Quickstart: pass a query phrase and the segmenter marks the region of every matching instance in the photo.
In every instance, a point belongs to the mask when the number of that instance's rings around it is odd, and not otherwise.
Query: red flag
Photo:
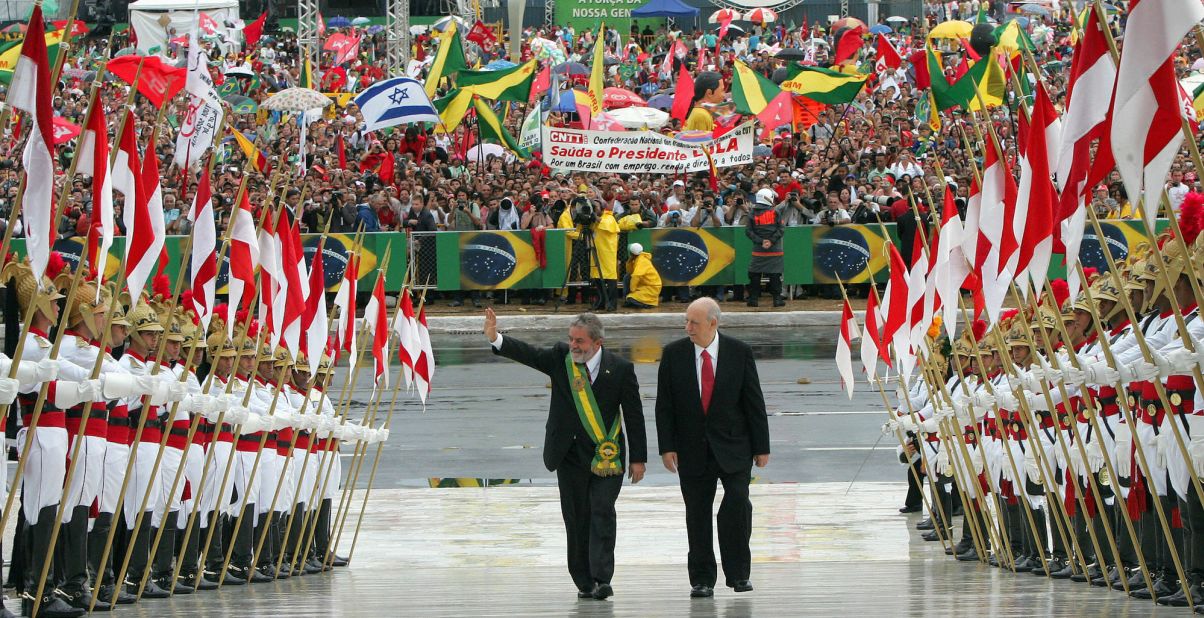
[[[92,185],[93,197],[87,241],[88,263],[95,271],[99,283],[104,276],[103,260],[107,255],[113,241],[114,231],[113,181],[110,169],[110,149],[108,140],[106,119],[102,109],[97,109],[97,100],[93,99],[92,104],[94,109],[90,114],[85,135],[81,144],[77,169],[78,173],[93,176]]]
[[[551,70],[550,65],[545,65],[537,75],[533,81],[529,100],[529,104],[533,104],[544,93],[550,88],[551,78]]]
[[[671,110],[671,117],[679,120],[684,123],[690,111],[692,101],[694,93],[694,83],[692,78],[684,61],[681,65]]]
[[[842,384],[850,399],[853,397],[854,387],[854,377],[852,366],[851,352],[853,333],[858,330],[852,308],[847,298],[843,301],[841,322],[839,329],[835,361]]]
[[[425,404],[426,396],[430,393],[435,365],[435,361],[431,344],[424,306],[420,306],[417,320],[419,341],[422,351],[418,361],[415,366],[414,372],[420,398]]]
[[[26,180],[23,215],[28,254],[35,279],[40,288],[43,274],[46,270],[55,234],[54,178],[55,174],[53,145],[54,141],[52,96],[53,86],[50,79],[50,66],[45,41],[44,24],[40,5],[35,4],[17,64],[14,70],[7,103],[29,114],[33,124],[22,155],[23,170]]]
[[[295,355],[300,351],[300,338],[307,290],[303,288],[308,278],[305,268],[299,233],[299,225],[287,210],[282,215],[276,230],[282,251],[280,257],[284,281],[282,293],[283,298],[274,303],[282,318],[280,322],[280,336],[286,348]]]
[[[190,265],[190,272],[193,309],[198,317],[203,329],[207,332],[215,303],[218,239],[216,229],[208,166],[203,166],[197,192],[188,216],[194,227]]]
[[[1021,173],[1017,211],[1024,210],[1023,230],[1017,268],[1011,272],[1018,274],[1026,271],[1037,292],[1042,291],[1051,258],[1055,220],[1056,193],[1051,178],[1051,167],[1049,159],[1047,132],[1050,125],[1057,121],[1057,115],[1042,84],[1038,83],[1027,138]]]
[[[68,142],[77,137],[81,131],[81,127],[71,123],[60,116],[54,116],[53,123],[53,135],[54,145],[60,145]]]
[[[466,40],[473,41],[483,48],[486,48],[496,43],[497,38],[493,31],[486,25],[478,20],[472,27],[469,32],[465,37]]]
[[[338,159],[338,165],[341,170],[348,170],[344,134],[338,133],[336,146]]]
[[[72,38],[86,34],[90,31],[87,25],[82,20],[76,19],[72,21],[72,28],[69,36]],[[59,20],[52,22],[52,24],[55,30],[62,30],[66,28],[67,24],[67,20]]]
[[[928,63],[927,52],[923,49],[911,53],[908,57],[909,62],[915,70],[915,85],[918,90],[925,90],[931,88],[931,77],[928,68]]]
[[[303,327],[303,348],[307,355],[311,374],[315,374],[329,338],[327,313],[325,299],[325,278],[323,253],[324,241],[320,241],[310,266],[307,297],[302,321]]]
[[[229,301],[235,312],[249,308],[253,298],[251,294],[255,287],[255,270],[259,264],[259,244],[255,235],[256,225],[247,193],[244,192],[240,203],[231,218],[230,242],[228,251],[229,259],[229,274],[228,279]],[[234,319],[228,322],[228,335],[233,333]]]
[[[138,78],[138,92],[147,97],[156,108],[162,107],[164,101],[169,100],[185,86],[187,75],[187,69],[183,67],[174,67],[163,62],[159,56],[145,56],[129,55],[112,59],[106,64],[106,69],[128,84],[132,84],[136,74]]]
[[[897,249],[893,243],[887,243],[889,248],[890,278],[886,292],[886,321],[882,341],[889,344],[908,322],[908,284],[907,280],[908,268]]]
[[[881,338],[879,324],[881,320],[878,295],[876,289],[871,289],[871,293],[867,301],[867,305],[861,338],[861,357],[867,377],[871,380],[875,379],[877,359],[881,357],[889,368],[891,365],[890,355],[885,353],[887,349],[885,343]]]
[[[834,56],[834,64],[838,65],[849,59],[853,58],[861,48],[863,44],[864,29],[858,26],[844,31],[838,42]]]
[[[901,67],[902,63],[902,59],[899,53],[886,37],[884,34],[878,33],[875,66],[877,72],[881,72],[887,69],[895,70]]]
[[[350,254],[344,270],[344,276],[334,300],[334,305],[338,310],[337,323],[335,335],[335,351],[340,354],[345,352],[349,354],[349,369],[354,369],[358,349],[356,343],[357,326],[356,315],[356,304],[358,273],[358,259],[354,254]]]
[[[255,48],[257,43],[262,35],[268,13],[265,11],[255,20],[245,26],[243,30],[245,49],[251,49]]]

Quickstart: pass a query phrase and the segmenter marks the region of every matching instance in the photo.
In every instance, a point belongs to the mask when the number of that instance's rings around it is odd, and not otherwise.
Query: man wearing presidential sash
[[[495,353],[548,374],[552,391],[543,454],[545,467],[557,474],[562,512],[566,527],[569,571],[577,587],[579,598],[607,599],[613,592],[610,584],[614,569],[614,550],[616,538],[616,514],[614,506],[626,471],[634,484],[643,478],[647,458],[645,425],[637,380],[632,363],[602,348],[604,328],[596,314],[580,314],[570,324],[568,342],[559,342],[549,348],[538,348],[498,332],[496,314],[486,308],[484,331]]]

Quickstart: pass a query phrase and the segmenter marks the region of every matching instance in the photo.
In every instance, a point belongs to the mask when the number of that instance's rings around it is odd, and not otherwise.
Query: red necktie
[[[708,351],[704,349],[701,354],[702,361],[701,376],[701,399],[704,415],[708,412],[714,385],[714,369],[711,357]]]

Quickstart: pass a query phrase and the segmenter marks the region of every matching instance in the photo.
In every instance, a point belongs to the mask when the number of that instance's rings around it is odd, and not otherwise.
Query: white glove
[[[271,430],[277,431],[291,426],[293,416],[290,410],[278,408],[273,415],[269,417],[271,419]]]
[[[1116,370],[1104,363],[1099,363],[1086,366],[1084,373],[1086,377],[1086,383],[1098,385],[1113,385],[1120,381],[1120,375]]]
[[[1031,411],[1048,411],[1049,407],[1046,398],[1042,395],[1026,392],[1024,395],[1026,404]]]
[[[948,420],[956,418],[956,412],[954,408],[949,406],[939,408],[933,416],[940,421]]]
[[[1159,368],[1155,365],[1143,360],[1134,364],[1132,368],[1133,371],[1134,381],[1151,381],[1159,378]]]
[[[1086,383],[1086,377],[1085,372],[1072,366],[1064,366],[1062,371],[1065,384],[1070,385],[1082,385]]]
[[[984,471],[984,463],[981,451],[979,448],[970,448],[969,452],[970,454],[970,464],[975,475],[980,474]]]
[[[1187,445],[1190,458],[1197,475],[1204,475],[1204,416],[1192,415],[1186,415],[1186,421],[1190,440]]]
[[[919,432],[919,428],[916,423],[909,418],[904,417],[899,419],[900,428],[906,433],[910,433],[915,434]]]
[[[1025,470],[1029,480],[1036,484],[1043,484],[1043,476],[1035,455],[1035,449],[1030,445],[1025,452]]]
[[[60,365],[58,360],[46,358],[36,362],[24,361],[18,363],[17,371],[15,377],[20,383],[27,384],[51,381],[57,378]],[[11,359],[4,357],[0,365],[0,374],[7,376],[11,370]]]
[[[973,402],[976,407],[989,408],[996,404],[996,396],[984,389],[975,393],[973,397]]]
[[[1178,348],[1166,353],[1165,358],[1170,367],[1171,373],[1168,375],[1177,375],[1192,374],[1198,363],[1198,354],[1185,348]]]
[[[1085,444],[1085,449],[1087,456],[1087,464],[1090,471],[1094,472],[1103,468],[1105,464],[1105,459],[1098,439],[1093,439]]]
[[[391,431],[387,428],[382,428],[379,430],[380,440],[382,443],[388,440]]]
[[[1169,439],[1173,439],[1169,432],[1165,432],[1155,436],[1156,447],[1154,460],[1153,464],[1156,468],[1164,470],[1167,466],[1168,455],[1171,445]]]
[[[180,403],[179,410],[192,413],[202,412],[208,408],[216,398],[205,394],[188,394]]]
[[[1133,458],[1132,437],[1131,431],[1129,425],[1122,423],[1116,426],[1114,439],[1116,456],[1116,472],[1119,476],[1126,477],[1131,477],[1132,473],[1132,462]]]
[[[901,426],[899,422],[893,419],[885,422],[882,427],[882,434],[887,435],[896,433],[900,428]]]
[[[1173,374],[1173,368],[1167,357],[1157,350],[1151,350],[1150,355],[1153,362],[1157,369],[1158,377],[1161,379]]]
[[[202,410],[207,415],[211,413],[219,413],[232,407],[225,395],[218,395],[214,396],[209,396]]]
[[[240,405],[229,407],[223,420],[226,423],[234,425],[244,424],[251,415],[248,408]],[[242,432],[247,432],[244,428]],[[216,415],[214,421],[216,423]]]
[[[925,433],[934,434],[938,433],[939,429],[939,421],[935,418],[929,418],[921,421],[920,423],[920,427]]]
[[[1006,390],[1000,390],[995,393],[996,402],[999,408],[1007,410],[1018,410],[1019,401],[1017,399],[1012,393]]]
[[[1044,372],[1039,368],[1035,368],[1030,372],[1022,374],[1020,381],[1025,390],[1032,392],[1041,392],[1046,388],[1047,382],[1044,376]]]
[[[1076,445],[1070,445],[1068,449],[1069,455],[1069,467],[1076,475],[1081,474],[1084,470],[1084,463],[1082,455]]]
[[[9,405],[16,399],[18,392],[20,382],[15,379],[11,379],[5,376],[0,378],[0,405]]]
[[[182,382],[173,377],[169,377],[166,381],[167,385],[168,397],[168,402],[181,402],[186,396],[190,394],[190,389],[187,382]]]
[[[383,440],[383,430],[379,429],[368,429],[368,435],[367,440],[368,444],[380,444]]]
[[[103,400],[103,390],[100,380],[87,380],[82,382],[72,382],[60,381],[56,383],[54,403],[55,407],[65,410],[83,403]]]
[[[949,457],[945,449],[941,449],[935,457],[934,468],[937,474],[941,476],[949,476],[951,472],[950,467]]]
[[[264,421],[264,417],[256,414],[250,414],[242,423],[241,433],[245,435],[250,434],[258,433],[268,429],[267,425]]]

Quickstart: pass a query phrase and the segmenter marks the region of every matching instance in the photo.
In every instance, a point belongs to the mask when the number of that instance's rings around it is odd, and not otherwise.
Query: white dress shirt
[[[694,346],[696,366],[696,375],[700,397],[702,392],[702,371],[703,363],[701,355],[704,350],[710,355],[712,366],[712,372],[717,369],[718,348],[719,348],[717,331],[712,341],[706,348],[701,347],[696,344]]]
[[[591,385],[594,382],[599,372],[602,348],[600,346],[597,350],[585,363]],[[502,334],[498,333],[496,337],[491,343],[493,349],[498,349],[502,346],[503,338]]]

